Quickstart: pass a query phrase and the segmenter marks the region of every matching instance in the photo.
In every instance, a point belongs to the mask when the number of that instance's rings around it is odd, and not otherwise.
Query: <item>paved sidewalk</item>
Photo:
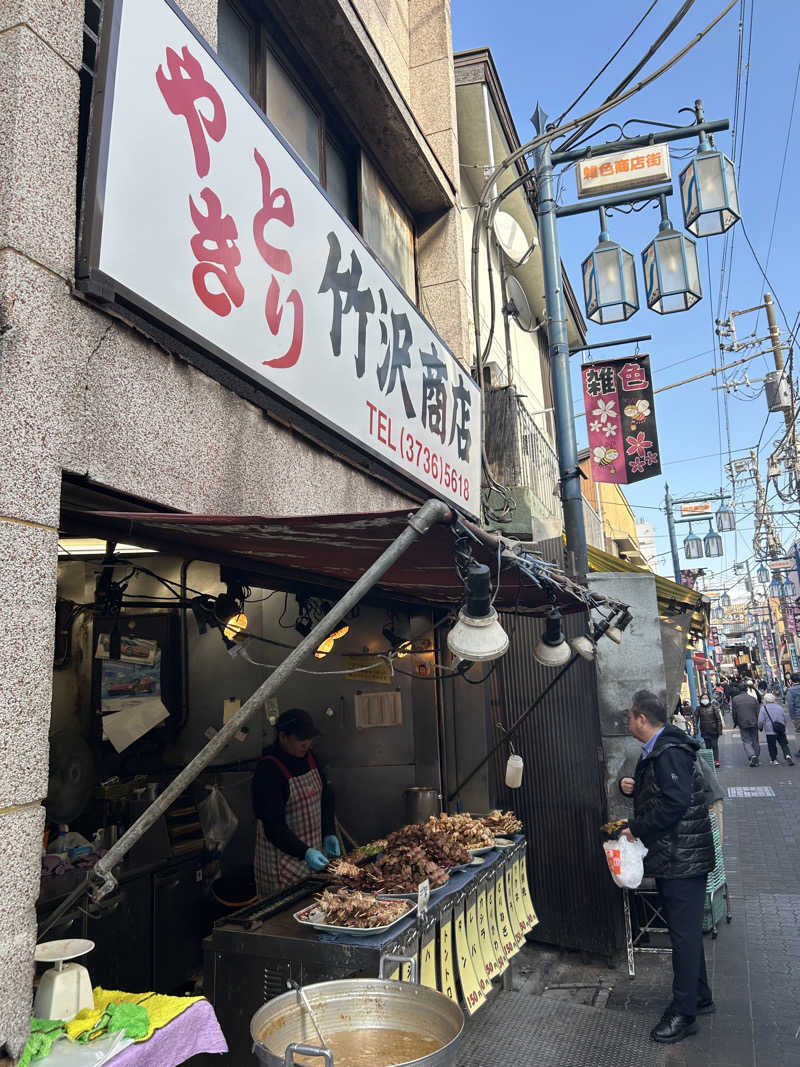
[[[673,1046],[659,1046],[644,1038],[671,998],[670,954],[636,954],[636,978],[630,981],[624,963],[613,972],[598,962],[581,962],[578,955],[530,945],[523,951],[516,993],[501,994],[475,1028],[469,1027],[461,1067],[480,1067],[497,1062],[539,1062],[542,1067],[627,1067],[628,1063],[662,1067],[800,1067],[800,956],[800,757],[794,767],[770,764],[765,743],[761,749],[761,767],[748,768],[737,730],[726,729],[721,744],[720,782],[728,794],[724,806],[724,852],[733,917],[731,925],[722,922],[717,940],[706,935],[704,948],[718,1012],[698,1019],[699,1033]],[[800,744],[792,732],[789,738],[793,755]],[[487,1058],[487,1050],[493,1048],[497,1059]]]

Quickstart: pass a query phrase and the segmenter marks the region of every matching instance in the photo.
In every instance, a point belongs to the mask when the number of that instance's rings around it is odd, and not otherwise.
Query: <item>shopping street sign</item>
[[[661,472],[649,356],[637,354],[619,359],[583,364],[581,368],[592,472],[595,481],[628,484],[657,475]]]
[[[78,273],[80,288],[110,303],[124,301],[201,352],[208,353],[296,411],[474,517],[479,512],[481,399],[480,390],[353,228],[336,210],[309,170],[257,108],[228,77],[214,53],[171,0],[105,0],[104,31],[95,86]]]
[[[577,195],[579,199],[671,181],[669,148],[667,144],[656,145],[586,158],[575,164]]]

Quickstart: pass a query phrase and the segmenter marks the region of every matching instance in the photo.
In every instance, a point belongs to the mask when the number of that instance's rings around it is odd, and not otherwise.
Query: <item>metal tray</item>
[[[467,849],[473,857],[477,857],[486,855],[496,847],[493,843],[492,845],[474,849]]]
[[[316,930],[332,933],[343,933],[352,936],[367,936],[388,931],[400,922],[406,919],[416,911],[416,904],[412,904],[407,911],[388,924],[376,927],[367,928],[328,924],[317,918],[311,918],[315,915],[324,917],[324,910],[318,905],[311,905],[294,913],[293,917],[299,924],[309,926]],[[392,895],[391,899],[395,899],[395,895]]]
[[[501,850],[512,848],[515,846],[515,842],[505,837],[496,837],[494,841],[494,847]]]

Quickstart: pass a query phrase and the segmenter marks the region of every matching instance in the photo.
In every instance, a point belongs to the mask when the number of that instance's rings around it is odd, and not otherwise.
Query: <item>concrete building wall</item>
[[[60,488],[64,471],[165,507],[194,512],[288,514],[381,510],[405,506],[408,500],[269,419],[263,412],[116,319],[77,299],[73,291],[76,218],[76,187],[83,0],[12,0],[0,6],[0,343],[0,635],[5,653],[0,664],[0,987],[0,1051],[18,1055],[26,1037],[36,935],[35,914],[47,778]],[[385,63],[377,76],[406,99],[409,129],[386,130],[420,142],[452,185],[449,195],[454,206],[457,169],[449,5],[445,0],[339,0],[345,19],[357,12]],[[460,223],[454,210],[418,220],[418,257],[422,310],[459,357],[466,359],[466,296]],[[216,43],[217,0],[183,0],[182,7],[212,45]]]

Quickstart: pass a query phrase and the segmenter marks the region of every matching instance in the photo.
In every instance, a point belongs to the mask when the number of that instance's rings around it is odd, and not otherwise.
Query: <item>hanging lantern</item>
[[[791,579],[787,578],[783,583],[782,589],[783,591],[782,595],[787,598],[793,598],[795,595],[795,588],[794,584]]]
[[[717,531],[721,533],[727,532],[731,532],[735,530],[735,517],[732,509],[721,506],[716,513],[716,521]]]
[[[705,556],[709,558],[719,557],[723,555],[723,544],[721,536],[717,533],[713,532],[711,525],[711,521],[709,519],[709,529],[703,540]]]
[[[703,554],[703,542],[698,535],[693,534],[691,523],[689,529],[689,533],[684,541],[684,552],[687,559],[695,559],[702,558]]]
[[[760,583],[765,585],[769,582],[771,573],[765,564],[762,564],[757,571],[757,578]]]
[[[723,593],[719,599],[720,606],[726,610],[731,607],[731,599],[727,592],[723,592]]]
[[[600,207],[601,230],[598,244],[589,256],[582,262],[582,269],[586,314],[592,321],[603,324],[627,320],[638,310],[639,300],[633,254],[611,240],[607,231],[605,209]]]
[[[770,595],[775,598],[780,598],[783,594],[783,584],[779,577],[775,577],[770,584],[769,589]]]
[[[697,154],[680,175],[680,187],[685,226],[695,236],[704,237],[724,232],[740,219],[740,212],[734,166],[729,158],[713,148],[703,133]]]
[[[702,297],[696,244],[675,230],[667,214],[666,197],[660,196],[662,216],[658,234],[642,253],[642,258],[648,307],[661,315],[687,310],[694,306]]]

